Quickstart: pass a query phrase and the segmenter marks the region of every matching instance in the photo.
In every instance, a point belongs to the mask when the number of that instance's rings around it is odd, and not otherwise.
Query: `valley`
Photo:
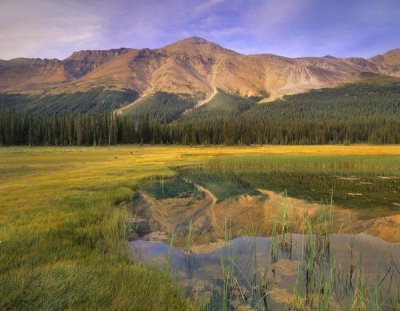
[[[400,31],[400,0],[313,1],[237,0],[126,0],[104,1],[0,0],[0,311],[72,310],[153,311],[400,311]]]

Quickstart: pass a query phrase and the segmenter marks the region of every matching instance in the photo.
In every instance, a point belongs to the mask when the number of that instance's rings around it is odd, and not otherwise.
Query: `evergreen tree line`
[[[188,145],[205,144],[225,144],[229,145],[244,144],[340,144],[355,143],[400,144],[400,119],[398,115],[384,115],[376,114],[356,116],[345,118],[328,118],[324,119],[290,118],[273,119],[266,115],[254,114],[223,117],[225,116],[194,120],[183,120],[171,123],[166,123],[161,120],[151,118],[147,115],[138,120],[131,116],[124,116],[108,113],[54,115],[50,117],[34,116],[28,114],[12,112],[0,112],[0,145],[75,145],[79,146],[90,145],[137,144],[184,144]]]

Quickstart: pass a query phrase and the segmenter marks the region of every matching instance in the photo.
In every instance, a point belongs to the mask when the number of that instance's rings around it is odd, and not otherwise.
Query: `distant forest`
[[[345,144],[361,143],[384,144],[400,144],[400,84],[398,79],[385,83],[363,83],[348,85],[338,88],[316,90],[298,95],[286,96],[281,100],[265,104],[257,104],[251,99],[221,92],[213,99],[213,103],[207,104],[186,114],[182,113],[183,109],[188,109],[194,105],[194,101],[189,99],[186,105],[181,103],[186,100],[167,93],[157,94],[149,99],[149,105],[137,106],[129,114],[119,115],[107,112],[67,113],[44,116],[21,111],[1,110],[0,115],[0,145],[101,145],[124,144],[184,144],[188,145],[209,144]]]
[[[265,121],[260,117],[238,117],[224,118],[194,122],[163,123],[156,119],[145,117],[135,123],[132,116],[120,116],[110,113],[86,114],[45,117],[35,116],[13,113],[0,113],[0,145],[101,145],[124,144],[225,144],[229,145],[242,144],[344,144],[361,143],[384,144],[400,144],[400,121],[398,116],[386,117],[375,115],[369,118],[363,116],[351,118],[347,120],[324,120],[314,121],[303,119],[294,120],[278,119]]]

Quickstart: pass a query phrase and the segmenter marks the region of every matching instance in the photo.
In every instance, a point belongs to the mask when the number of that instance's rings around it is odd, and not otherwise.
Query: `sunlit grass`
[[[170,161],[179,162],[179,154],[152,154],[149,150],[124,148],[67,148],[63,149],[41,148],[1,149],[1,172],[7,172],[1,175],[0,232],[0,309],[83,309],[118,309],[123,310],[188,309],[187,302],[168,275],[152,269],[131,263],[128,255],[126,236],[129,226],[129,211],[125,205],[118,203],[129,199],[132,194],[132,187],[145,177],[162,172],[172,174],[165,166]]]
[[[0,148],[0,309],[49,309],[53,310],[68,309],[74,310],[105,309],[134,310],[187,309],[191,307],[173,281],[166,273],[132,263],[129,256],[126,236],[129,230],[131,216],[128,204],[119,204],[129,200],[142,180],[154,176],[171,176],[175,173],[169,167],[200,163],[217,155],[248,154],[400,154],[400,146],[319,146],[275,147],[224,147],[210,148],[168,147],[56,148],[28,148],[24,147]]]

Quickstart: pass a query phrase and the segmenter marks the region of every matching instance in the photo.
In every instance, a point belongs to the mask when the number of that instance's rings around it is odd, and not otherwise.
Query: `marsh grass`
[[[247,306],[254,310],[270,310],[276,308],[285,308],[289,310],[319,310],[324,311],[345,309],[354,311],[381,310],[395,310],[398,306],[398,298],[391,288],[392,284],[399,281],[400,275],[394,275],[391,271],[397,267],[388,266],[385,275],[376,274],[370,276],[363,271],[363,251],[356,256],[355,249],[355,235],[350,239],[347,266],[338,266],[331,250],[334,221],[332,214],[333,202],[333,192],[331,192],[331,205],[324,205],[318,213],[312,217],[307,215],[302,220],[304,225],[300,237],[300,256],[293,288],[293,295],[289,296],[292,302],[284,305],[275,302],[271,296],[274,286],[274,280],[277,276],[274,265],[282,259],[287,258],[292,260],[292,245],[291,222],[298,222],[290,216],[290,202],[285,199],[281,201],[281,206],[274,218],[271,234],[269,238],[269,248],[266,253],[268,257],[264,265],[260,267],[257,255],[259,251],[257,247],[256,238],[260,233],[251,221],[250,228],[242,238],[249,239],[250,250],[248,254],[249,270],[245,271],[239,262],[239,249],[235,249],[235,245],[232,241],[231,221],[228,217],[225,222],[225,246],[221,266],[223,278],[221,288],[220,304],[211,301],[206,310],[233,310],[241,306]],[[383,282],[390,277],[390,283],[382,287]]]
[[[194,242],[193,241],[193,233],[194,227],[193,229],[192,219],[190,219],[188,223],[187,229],[186,242],[185,250],[185,254],[189,256],[190,255],[192,254],[192,250]]]
[[[335,192],[335,204],[347,208],[362,210],[369,209],[368,214],[388,214],[397,212],[394,204],[400,204],[397,193],[400,176],[400,157],[396,155],[375,156],[351,155],[319,155],[315,156],[303,155],[270,155],[256,155],[245,157],[237,155],[218,157],[196,168],[188,168],[182,172],[211,191],[221,200],[245,194],[257,195],[257,189],[266,189],[278,193],[285,193],[293,197],[326,205],[330,205],[331,193],[326,190],[334,188]]]
[[[244,155],[265,154],[293,154],[306,153],[311,156],[325,154],[343,155],[359,153],[370,154],[400,154],[400,148],[393,146],[383,147],[377,146],[337,147],[333,146],[241,147],[231,148],[223,147],[207,148],[165,147],[152,147],[52,148],[48,147],[32,148],[20,147],[0,148],[0,309],[5,310],[187,310],[194,308],[183,295],[170,275],[171,268],[165,272],[136,263],[132,263],[127,246],[127,236],[132,228],[132,216],[129,203],[137,186],[147,179],[163,176],[158,185],[162,197],[168,192],[168,180],[175,174],[169,167],[199,164],[220,155],[240,154]],[[227,256],[224,287],[225,303],[229,298],[232,283],[238,285],[235,269],[235,251],[231,250]],[[268,277],[265,273],[261,287],[264,291],[260,296],[265,300],[268,295]],[[258,300],[253,305],[260,309]],[[232,236],[227,232],[227,242]],[[269,265],[264,269],[272,269]]]
[[[156,269],[132,263],[127,244],[132,216],[128,202],[133,194],[132,188],[144,178],[166,172],[166,163],[180,160],[175,152],[155,157],[150,150],[129,148],[10,148],[0,150],[0,171],[7,171],[7,175],[1,175],[0,195],[0,310],[88,310],[98,309],[131,310],[178,309],[185,310],[191,307],[169,275]]]

